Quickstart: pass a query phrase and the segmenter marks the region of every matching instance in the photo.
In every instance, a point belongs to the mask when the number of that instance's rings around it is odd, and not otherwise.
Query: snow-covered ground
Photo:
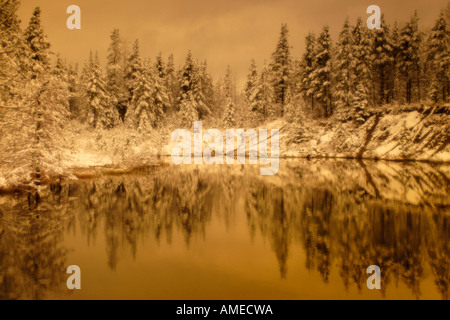
[[[441,110],[438,114],[435,108],[425,108],[421,110],[414,110],[396,111],[387,109],[371,116],[363,125],[358,125],[352,122],[343,123],[331,118],[325,121],[320,120],[305,122],[300,130],[291,126],[280,133],[281,155],[289,157],[336,157],[367,158],[391,160],[418,160],[446,162],[450,162],[450,107]],[[448,110],[444,114],[442,110]]]
[[[262,124],[257,129],[280,129],[280,157],[294,157],[363,158],[393,160],[418,160],[450,162],[450,114],[448,106],[436,113],[436,108],[412,108],[405,110],[392,110],[376,111],[362,126],[352,122],[340,122],[335,118],[311,120],[289,123],[281,119]],[[167,127],[143,133],[128,129],[124,126],[108,130],[93,130],[75,121],[68,124],[64,131],[65,144],[59,165],[67,171],[67,176],[73,178],[78,170],[84,170],[94,167],[105,167],[123,170],[160,163],[159,156],[170,156],[173,148],[178,142],[171,141],[171,134],[175,127]],[[0,190],[18,185],[18,178],[14,174],[14,166],[0,166]],[[203,131],[211,128],[204,122]],[[226,135],[226,130],[222,129],[224,140]],[[193,142],[193,129],[191,132]],[[204,143],[204,147],[209,143]]]

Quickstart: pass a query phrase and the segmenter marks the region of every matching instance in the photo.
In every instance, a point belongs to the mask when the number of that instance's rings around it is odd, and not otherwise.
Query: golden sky
[[[69,61],[81,63],[88,57],[90,50],[98,50],[101,61],[105,62],[110,33],[115,28],[119,28],[122,36],[132,41],[139,37],[142,56],[154,58],[160,51],[166,58],[170,53],[174,54],[176,64],[182,64],[188,50],[192,50],[194,56],[200,59],[207,59],[210,71],[216,78],[223,75],[228,64],[236,74],[237,81],[241,84],[246,76],[251,59],[255,58],[259,68],[264,62],[269,60],[278,38],[281,23],[287,23],[290,33],[289,37],[293,56],[300,57],[303,52],[304,39],[308,32],[320,33],[322,25],[329,24],[334,42],[345,18],[349,16],[353,23],[359,15],[365,20],[370,16],[365,12],[368,6],[374,4],[379,5],[388,23],[407,21],[412,13],[417,9],[422,27],[430,27],[438,16],[441,9],[447,6],[448,0],[279,0],[107,0],[23,0],[19,13],[24,27],[28,22],[34,7],[40,6],[42,10],[42,21],[53,50]],[[69,16],[66,12],[67,6],[75,4],[81,8],[82,30],[67,30],[66,21]]]

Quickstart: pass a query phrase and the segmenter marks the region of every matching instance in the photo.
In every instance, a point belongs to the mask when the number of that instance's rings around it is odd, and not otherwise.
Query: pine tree
[[[0,106],[3,104],[8,104],[11,99],[17,94],[17,89],[20,85],[20,82],[26,81],[26,77],[24,73],[25,58],[25,46],[23,42],[22,32],[20,28],[20,20],[18,19],[17,12],[20,2],[17,0],[0,0],[0,86]]]
[[[179,114],[183,125],[187,127],[192,127],[194,122],[195,121],[199,120],[199,116],[197,110],[197,106],[194,97],[192,96],[192,92],[188,92],[186,93],[182,93],[182,96],[180,100],[181,101]]]
[[[202,64],[197,63],[194,67],[194,72],[192,80],[192,94],[197,106],[197,110],[200,120],[211,114],[208,98],[207,99],[208,90],[212,85],[211,79],[207,72],[207,66],[206,62]]]
[[[16,183],[25,183],[32,182],[34,187],[39,188],[42,178],[47,178],[55,174],[62,174],[61,155],[65,145],[63,140],[62,129],[68,116],[68,104],[69,96],[67,70],[62,60],[58,59],[55,68],[51,69],[49,54],[50,44],[46,41],[43,29],[40,24],[40,11],[38,7],[34,12],[29,25],[24,35],[25,41],[28,48],[20,47],[20,41],[15,43],[6,41],[2,34],[2,44],[17,46],[11,52],[10,59],[21,50],[27,49],[31,64],[28,69],[20,69],[20,60],[16,60],[15,65],[25,81],[16,82],[17,91],[14,98],[14,112],[8,112],[2,120],[2,138],[0,142],[3,153],[9,155],[5,157],[10,161],[14,168],[8,175],[16,178]],[[2,9],[9,10],[10,18],[3,19],[3,10],[0,15],[2,30],[8,30],[15,33],[14,38],[18,35],[19,28],[16,24],[15,10],[17,2],[13,1],[0,2]],[[14,75],[13,71],[9,76]]]
[[[392,89],[390,88],[388,79],[392,76],[392,71],[394,60],[393,51],[389,29],[384,20],[384,16],[382,14],[381,21],[381,29],[375,29],[374,32],[373,45],[371,57],[371,61],[374,71],[374,76],[376,92],[376,103],[381,105],[384,103],[389,103],[389,93]]]
[[[391,87],[390,95],[390,99],[397,102],[401,102],[400,85],[400,78],[399,61],[400,57],[399,48],[399,38],[400,38],[398,25],[395,21],[393,28],[391,36],[391,42],[393,51],[392,55],[393,57],[393,61],[392,72],[390,78],[390,89]]]
[[[296,104],[295,103],[295,99],[294,88],[289,86],[286,96],[285,118],[290,123],[297,121],[295,122],[300,122],[301,120],[299,116],[299,111]]]
[[[175,111],[177,108],[177,98],[179,94],[179,85],[175,68],[174,62],[174,58],[173,54],[170,54],[168,58],[167,66],[166,71],[166,86],[168,90],[169,101],[170,109]]]
[[[251,64],[247,78],[247,80],[245,88],[245,95],[248,103],[250,100],[250,98],[258,80],[258,76],[256,64],[254,59],[252,59]]]
[[[408,104],[412,103],[413,91],[413,84],[416,83],[416,87],[418,94],[418,101],[420,101],[420,45],[422,40],[422,36],[418,28],[418,19],[417,12],[411,17],[411,21],[403,27],[400,34],[399,43],[399,69],[403,77],[403,82],[405,86],[405,97]]]
[[[128,109],[125,122],[129,127],[137,129],[142,132],[146,132],[156,125],[157,117],[160,116],[154,108],[154,82],[148,66],[141,66],[140,71],[135,74],[135,88],[133,92],[133,99]]]
[[[123,42],[121,38],[119,29],[114,29],[110,35],[111,42],[109,46],[106,67],[106,83],[107,89],[112,106],[117,109],[120,118],[123,122],[126,113],[127,97],[127,91],[124,79],[125,67],[123,61],[124,61]]]
[[[133,100],[136,100],[134,96],[134,92],[137,86],[137,81],[140,77],[140,73],[142,68],[142,64],[140,56],[139,44],[139,40],[137,38],[133,45],[132,51],[130,55],[127,60],[127,63],[125,71],[125,85],[128,92],[128,98],[127,111]]]
[[[227,69],[224,82],[225,84],[225,97],[226,101],[224,117],[224,122],[227,127],[231,127],[235,126],[236,122],[235,117],[235,109],[234,104],[232,98],[232,89],[231,70],[229,66],[228,65]]]
[[[332,44],[328,26],[325,26],[317,41],[316,52],[316,67],[314,71],[311,75],[312,85],[314,89],[316,99],[324,111],[325,116],[331,115],[333,111],[332,104],[332,87],[331,83],[332,79],[331,50]]]
[[[183,103],[183,99],[191,100],[194,78],[195,66],[192,57],[191,51],[189,51],[183,68],[181,71],[180,80],[179,78],[180,95],[178,100],[180,105]]]
[[[275,103],[281,104],[281,115],[283,115],[283,110],[286,100],[286,94],[288,86],[290,79],[290,68],[291,66],[290,49],[288,41],[288,29],[286,24],[282,24],[281,29],[280,37],[275,50],[272,56],[272,63],[270,64],[272,81],[274,88],[274,93]]]
[[[50,66],[50,43],[48,42],[41,25],[40,17],[41,11],[39,7],[36,7],[31,18],[28,26],[24,34],[25,42],[29,49],[30,70],[32,74],[32,78],[36,78],[38,73],[44,72],[48,70]]]
[[[314,99],[315,93],[314,88],[312,84],[312,76],[314,72],[316,65],[316,58],[315,54],[316,50],[315,46],[316,44],[315,34],[309,33],[305,40],[306,44],[306,49],[301,62],[301,68],[302,72],[301,79],[301,85],[300,85],[304,100],[308,102],[313,110],[314,108]]]
[[[432,78],[430,94],[430,98],[435,102],[447,102],[450,96],[450,39],[450,30],[447,24],[443,11],[441,11],[440,15],[435,24],[432,30],[428,52],[428,60],[430,61],[432,74]]]
[[[87,96],[89,104],[89,110],[88,123],[94,128],[111,128],[118,122],[118,114],[117,109],[113,108],[108,98],[108,95],[106,89],[106,85],[102,76],[98,55],[97,52],[94,60],[91,53],[89,64],[89,75],[90,77],[87,84]]]
[[[361,18],[358,18],[356,23],[352,31],[353,41],[353,50],[354,56],[352,69],[354,70],[353,92],[360,92],[364,91],[368,98],[373,97],[372,88],[371,59],[372,45],[370,35],[368,32],[368,28],[364,25]],[[363,86],[363,89],[358,89],[359,84]]]
[[[161,52],[156,58],[155,63],[154,69],[155,67],[155,75],[159,77],[162,80],[164,80],[166,76],[166,68],[164,64],[164,63]]]
[[[354,95],[353,102],[352,104],[354,109],[353,115],[352,117],[355,121],[356,122],[361,124],[365,122],[368,117],[367,114],[366,110],[368,105],[368,95],[366,87],[362,84],[361,83],[357,85],[356,91]]]
[[[350,106],[353,100],[353,96],[354,92],[352,91],[354,78],[352,65],[353,61],[353,43],[351,29],[348,18],[344,22],[343,28],[339,36],[339,41],[337,45],[337,53],[335,65],[336,65],[336,89],[334,93],[337,108],[341,110],[346,109]]]
[[[154,67],[153,76],[152,106],[153,111],[156,122],[161,120],[168,109],[170,105],[168,93],[165,83],[165,75],[161,57],[160,62],[158,58]]]
[[[61,58],[58,55],[57,59],[56,64],[51,73],[54,77],[55,80],[59,82],[59,86],[60,94],[67,98],[65,100],[63,104],[65,109],[69,110],[70,87],[69,78],[70,77],[68,68]]]
[[[196,65],[193,60],[191,52],[189,50],[185,64],[181,72],[179,83],[180,91],[179,93],[180,97],[178,98],[180,109],[184,115],[184,119],[191,119],[193,116],[198,117],[194,121],[205,117],[206,116],[211,114],[211,111],[209,107],[206,103],[206,99],[205,94],[207,86],[212,86],[212,82],[206,71],[206,65]],[[190,111],[184,112],[186,111],[181,109],[188,109],[195,107],[195,113]]]
[[[274,91],[273,86],[270,81],[270,72],[265,64],[262,70],[257,84],[254,89],[254,90],[250,99],[250,107],[251,111],[263,116],[264,122],[271,113],[273,107],[274,99]]]
[[[206,60],[204,60],[199,66],[199,70],[200,76],[201,86],[203,94],[205,105],[207,108],[206,112],[202,112],[201,116],[207,115],[211,115],[212,113],[212,109],[214,105],[214,87],[212,77],[209,73],[208,70],[208,64]]]
[[[83,96],[81,88],[80,78],[78,74],[78,64],[69,64],[67,72],[68,76],[69,101],[69,110],[73,118],[81,118],[80,115],[83,108],[82,107]]]

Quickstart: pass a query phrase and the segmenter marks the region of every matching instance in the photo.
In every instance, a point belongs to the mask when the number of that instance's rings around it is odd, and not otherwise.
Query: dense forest
[[[288,25],[282,24],[279,40],[267,64],[258,67],[252,60],[245,86],[241,92],[237,87],[230,67],[221,79],[213,79],[208,70],[207,61],[188,52],[184,60],[177,66],[173,55],[150,58],[141,56],[138,39],[130,48],[118,29],[112,30],[104,68],[98,52],[87,52],[88,59],[81,67],[51,52],[51,45],[41,24],[40,7],[35,9],[25,30],[21,28],[17,12],[20,0],[0,0],[0,146],[2,154],[0,161],[0,178],[20,182],[30,182],[39,187],[43,175],[64,174],[64,157],[73,144],[73,135],[93,131],[99,145],[108,144],[101,139],[119,129],[112,143],[113,153],[126,153],[120,144],[128,146],[131,140],[151,136],[155,144],[165,144],[154,137],[164,136],[171,127],[192,127],[193,121],[204,120],[209,127],[227,128],[256,126],[279,118],[288,123],[299,123],[306,118],[325,119],[332,117],[342,122],[351,121],[363,125],[369,117],[368,109],[423,103],[439,106],[450,101],[450,6],[442,11],[429,30],[420,30],[418,13],[413,14],[409,21],[388,25],[382,17],[381,29],[369,30],[361,17],[353,23],[345,18],[337,41],[332,40],[328,26],[324,26],[318,35],[311,33],[306,37],[305,51],[301,57],[295,57],[289,42]]]

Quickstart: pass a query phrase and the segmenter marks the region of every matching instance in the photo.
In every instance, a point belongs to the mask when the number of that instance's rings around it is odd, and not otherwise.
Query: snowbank
[[[280,155],[287,157],[336,157],[359,158],[394,160],[416,160],[446,162],[450,161],[450,108],[441,108],[440,113],[435,113],[436,108],[425,108],[421,107],[420,110],[394,111],[387,108],[372,115],[364,124],[360,125],[353,122],[340,122],[335,117],[326,120],[304,121],[300,129],[289,126],[280,135]]]

